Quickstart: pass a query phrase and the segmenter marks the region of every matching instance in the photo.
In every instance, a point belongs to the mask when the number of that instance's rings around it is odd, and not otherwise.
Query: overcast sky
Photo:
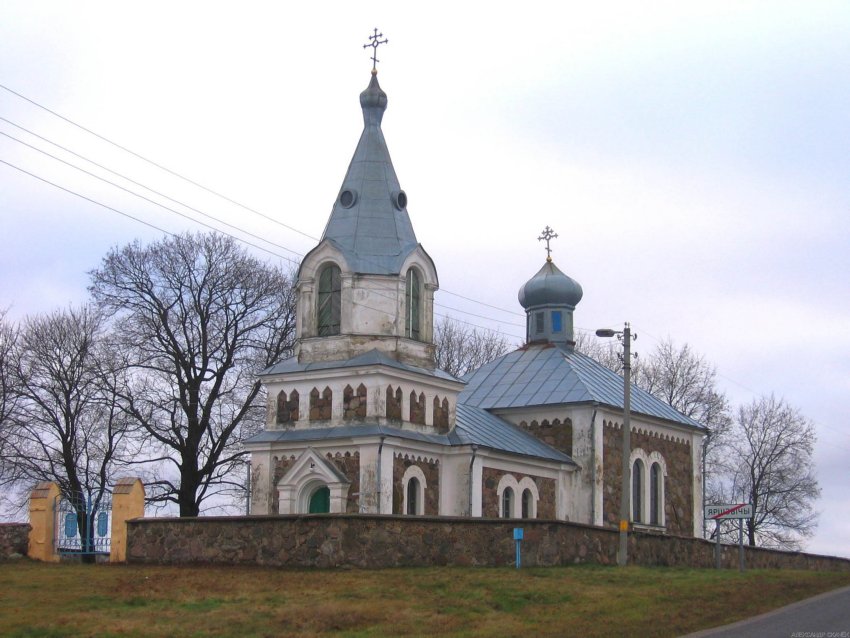
[[[0,220],[0,303],[15,319],[85,300],[87,276],[111,247],[204,227],[69,167],[20,143],[24,142],[266,249],[250,248],[274,263],[296,262],[320,237],[363,125],[357,94],[367,86],[371,63],[362,46],[377,25],[390,42],[379,50],[379,79],[390,100],[383,127],[418,238],[436,262],[441,284],[436,311],[522,339],[524,321],[515,292],[541,266],[546,255],[537,237],[546,224],[558,231],[553,257],[560,268],[580,282],[586,292],[574,319],[579,330],[633,324],[636,351],[649,353],[665,336],[690,345],[717,366],[722,388],[736,404],[773,392],[799,408],[818,425],[817,471],[823,490],[819,529],[808,550],[850,557],[850,434],[846,399],[850,390],[850,216],[848,210],[850,167],[850,3],[842,2],[690,2],[428,3],[422,11],[400,2],[250,3],[219,4],[207,2],[79,3],[5,0],[0,9],[0,84],[80,125],[241,205],[227,201],[140,160],[3,88],[0,93]],[[168,201],[54,146],[50,141],[178,201]],[[116,210],[109,210],[12,168],[10,164]],[[184,203],[232,226],[201,217]]]

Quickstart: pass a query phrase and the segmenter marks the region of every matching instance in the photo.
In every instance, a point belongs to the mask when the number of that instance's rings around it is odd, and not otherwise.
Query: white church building
[[[293,356],[266,369],[261,376],[269,397],[265,430],[245,442],[252,459],[252,514],[346,513],[554,519],[616,528],[619,520],[623,402],[623,378],[574,349],[573,313],[583,294],[581,287],[548,259],[518,292],[527,316],[526,344],[459,380],[434,367],[434,294],[439,285],[436,266],[416,238],[407,209],[407,196],[400,187],[380,125],[388,102],[373,69],[370,85],[360,94],[364,128],[319,244],[305,256],[298,271],[296,343]],[[631,409],[631,514],[633,527],[695,537],[702,531],[701,451],[706,428],[649,394],[633,386]]]

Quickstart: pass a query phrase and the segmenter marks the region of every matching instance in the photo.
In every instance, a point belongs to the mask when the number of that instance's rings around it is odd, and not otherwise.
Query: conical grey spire
[[[332,242],[344,255],[349,267],[354,272],[374,274],[398,274],[405,259],[418,244],[406,209],[407,197],[400,187],[380,125],[387,105],[387,96],[378,84],[377,75],[373,73],[369,86],[361,93],[360,99],[364,120],[364,128],[322,238]]]

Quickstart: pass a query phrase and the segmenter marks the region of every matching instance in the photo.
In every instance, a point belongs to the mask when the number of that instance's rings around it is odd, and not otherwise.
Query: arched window
[[[406,470],[402,478],[402,491],[403,499],[400,512],[409,515],[421,515],[426,514],[425,507],[425,491],[427,487],[427,481],[423,471],[418,465],[410,465]]]
[[[418,510],[419,482],[417,478],[411,477],[408,481],[407,486],[406,511],[405,513],[409,515],[415,515],[419,513]]]
[[[415,269],[411,268],[407,272],[405,288],[405,336],[409,338],[419,340],[420,338],[420,329],[421,285],[420,278]]]
[[[650,472],[650,524],[655,525],[660,525],[663,519],[662,510],[663,506],[662,487],[662,475],[661,466],[657,462],[652,464]]]
[[[522,491],[522,499],[521,503],[522,507],[522,519],[534,518],[534,496],[529,488]]]
[[[339,267],[333,264],[329,264],[322,269],[319,278],[317,315],[318,321],[318,336],[324,336],[340,335],[341,299],[341,273]]]
[[[639,459],[634,461],[632,475],[632,520],[635,522],[642,522],[642,504],[643,482],[643,463]]]
[[[502,518],[511,518],[513,514],[514,492],[511,487],[506,487],[502,494],[502,510],[501,514]]]

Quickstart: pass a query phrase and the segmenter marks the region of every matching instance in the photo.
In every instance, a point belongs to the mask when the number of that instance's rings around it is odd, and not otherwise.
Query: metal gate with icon
[[[56,515],[54,541],[55,551],[61,555],[76,555],[80,556],[109,555],[111,547],[111,525],[112,509],[111,494],[102,492],[94,499],[91,494],[87,495],[80,494],[73,499],[61,494],[55,500],[54,511]]]

